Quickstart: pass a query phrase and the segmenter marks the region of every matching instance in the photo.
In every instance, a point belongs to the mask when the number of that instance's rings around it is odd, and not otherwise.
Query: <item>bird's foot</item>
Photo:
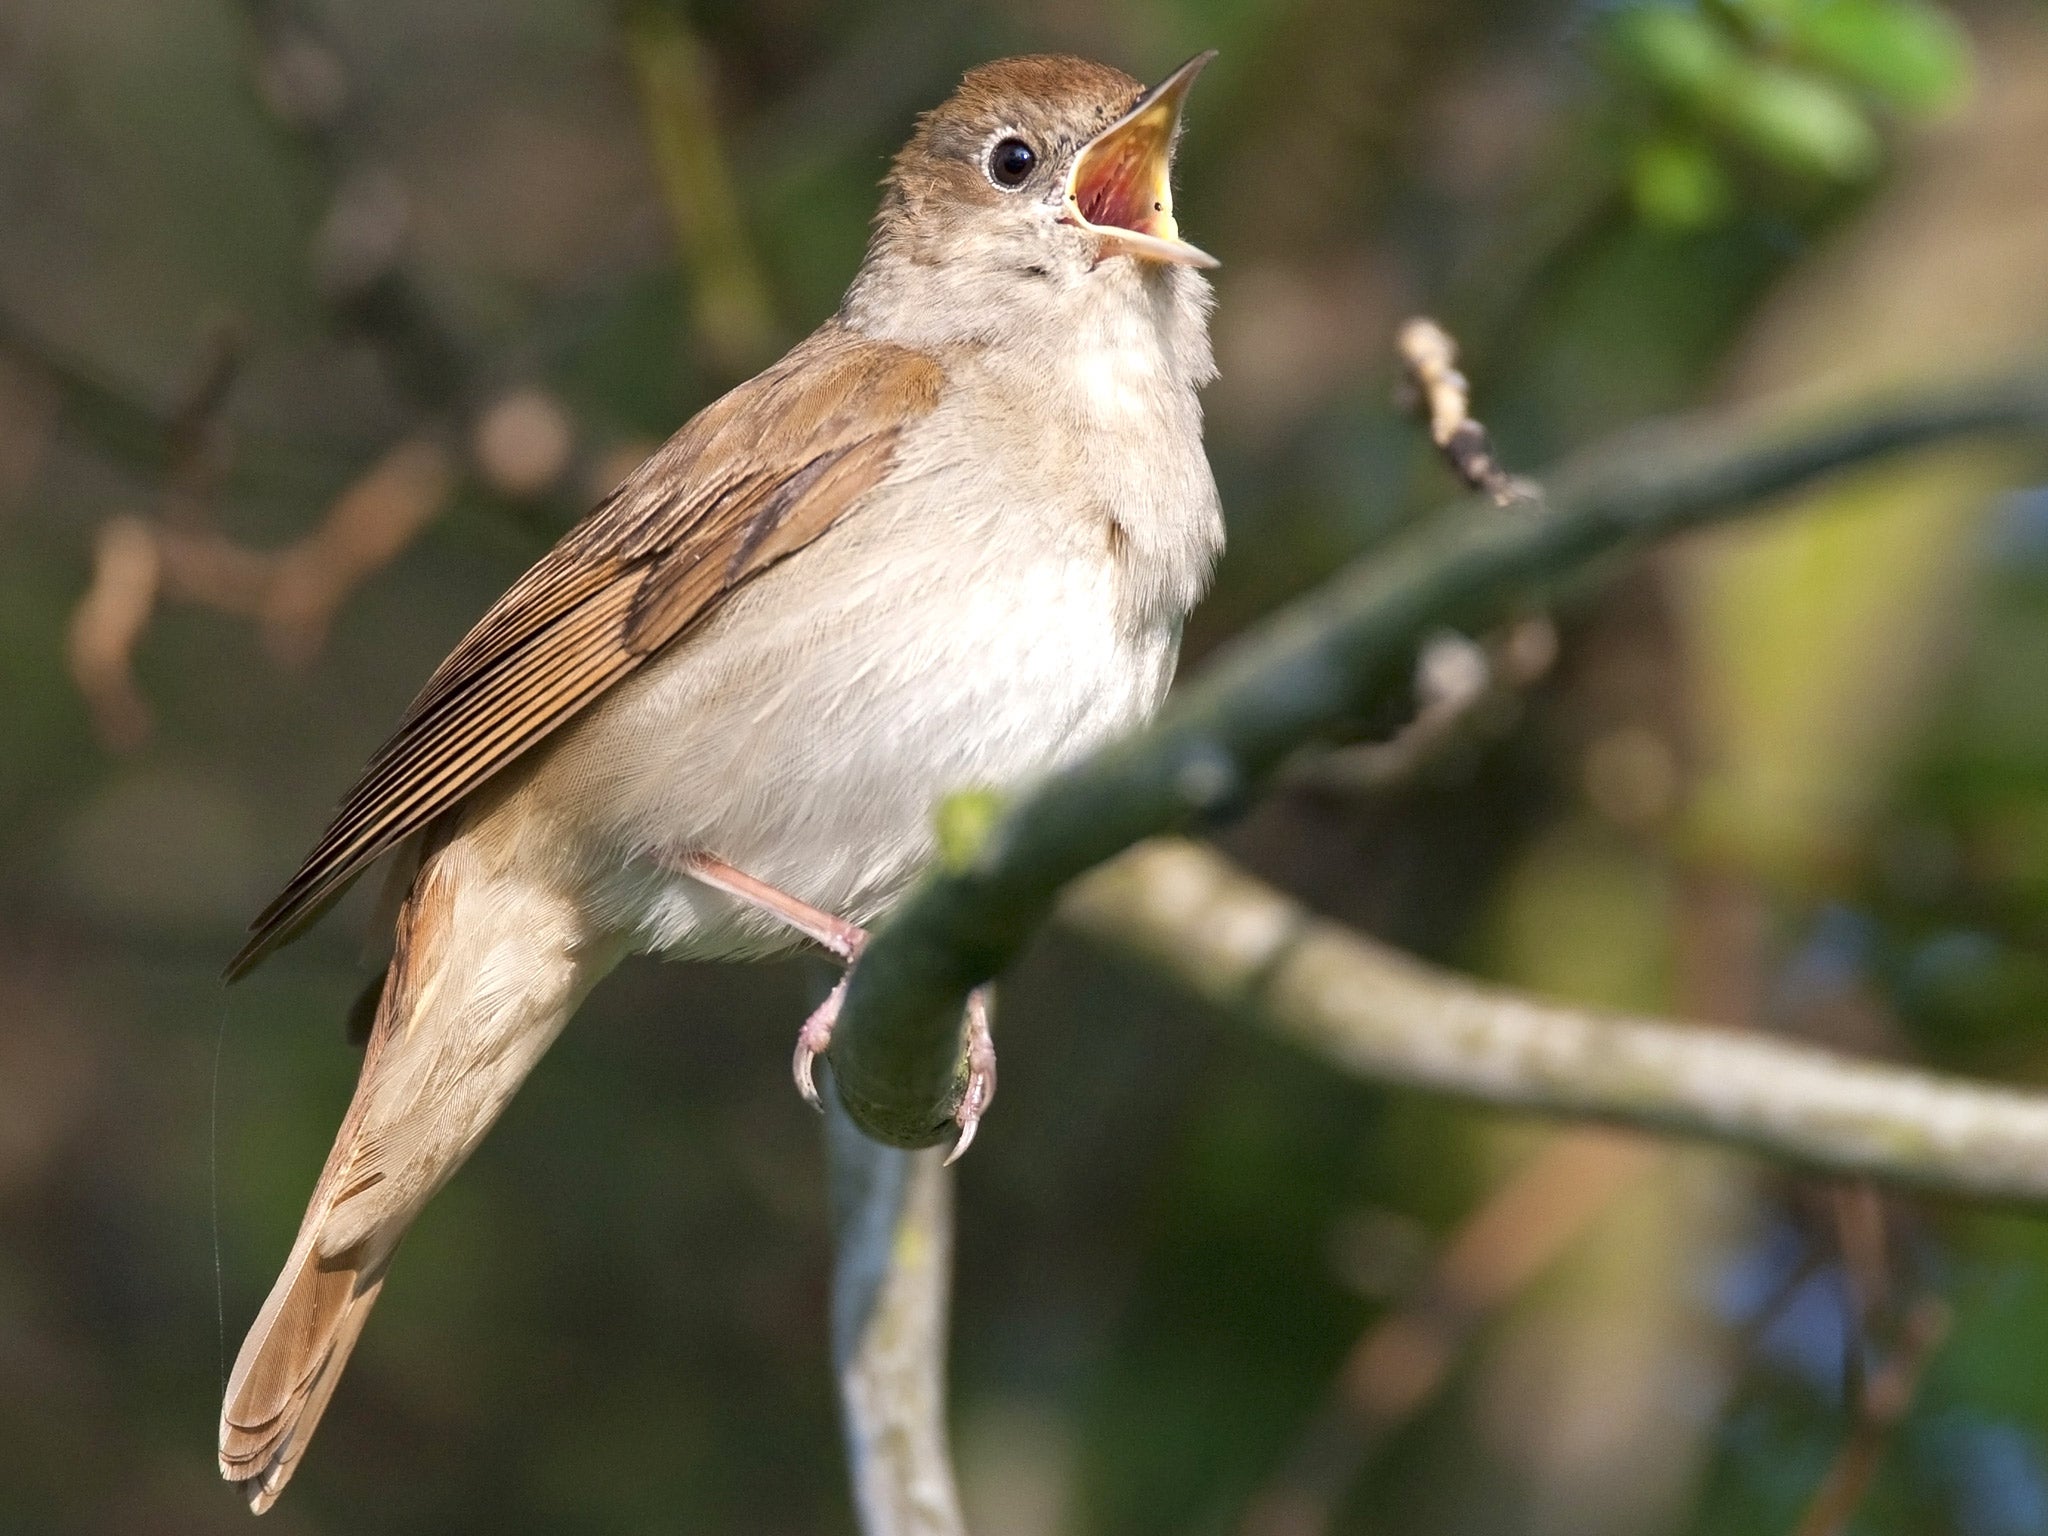
[[[823,1108],[814,1079],[814,1063],[828,1049],[848,984],[851,969],[836,982],[828,995],[805,1021],[798,1034],[793,1061],[793,1076],[799,1093],[812,1109],[822,1112]]]
[[[773,917],[816,942],[847,965],[849,971],[869,938],[864,928],[815,907],[707,853],[695,852],[666,861],[670,867]],[[843,974],[824,1001],[813,1011],[799,1032],[793,1059],[793,1077],[800,1094],[813,1109],[822,1109],[815,1081],[815,1061],[827,1050],[846,990],[847,978]]]
[[[847,970],[799,1030],[791,1070],[798,1092],[813,1109],[823,1110],[815,1079],[815,1062],[827,1052],[844,1000],[851,970],[869,940],[865,929],[812,906],[712,855],[696,852],[667,861],[672,868],[772,916],[812,939],[847,964]],[[996,1057],[989,1021],[989,988],[984,986],[971,993],[967,1008],[968,1085],[953,1116],[959,1134],[945,1162],[953,1163],[967,1151],[996,1090]]]
[[[970,995],[967,1011],[968,1022],[967,1039],[968,1081],[966,1090],[953,1116],[960,1133],[944,1164],[950,1165],[963,1156],[973,1142],[980,1122],[994,1097],[997,1079],[997,1062],[990,1024],[989,988],[983,985]]]

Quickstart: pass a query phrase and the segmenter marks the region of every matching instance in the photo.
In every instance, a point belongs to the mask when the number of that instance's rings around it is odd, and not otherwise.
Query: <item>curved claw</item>
[[[953,1147],[943,1161],[942,1166],[950,1167],[964,1155],[971,1145],[978,1129],[979,1116],[962,1121],[959,1135]]]
[[[982,1118],[993,1099],[996,1085],[996,1057],[989,1019],[986,987],[971,993],[968,1006],[968,1039],[967,1050],[969,1071],[967,1087],[954,1117],[960,1134],[944,1163],[948,1167],[963,1156],[973,1142]]]
[[[812,1109],[821,1112],[823,1108],[815,1082],[814,1067],[816,1060],[827,1051],[847,987],[847,978],[843,975],[825,999],[807,1019],[798,1034],[792,1065],[792,1074],[799,1093]]]
[[[793,1059],[793,1077],[798,1091],[803,1099],[814,1111],[823,1112],[823,1107],[814,1079],[814,1065],[819,1053],[810,1048],[804,1034],[800,1032]]]

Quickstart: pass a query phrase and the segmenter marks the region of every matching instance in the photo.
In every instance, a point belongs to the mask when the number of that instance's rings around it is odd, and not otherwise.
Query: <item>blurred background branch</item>
[[[1411,1294],[1363,1333],[1342,1361],[1324,1401],[1289,1454],[1247,1509],[1239,1536],[1319,1536],[1333,1525],[1339,1504],[1372,1456],[1438,1397],[1481,1326],[1527,1289],[1660,1154],[1655,1142],[1598,1129],[1577,1129],[1533,1155],[1449,1238]],[[1150,961],[1152,951],[1137,937],[1145,919],[1106,912],[1118,881],[1134,877],[1124,864],[1146,860],[1156,845],[1147,845],[1076,889],[1063,908],[1068,922],[1101,943]],[[1255,1017],[1241,999],[1231,1012]]]
[[[710,62],[673,0],[626,0],[621,13],[627,48],[664,194],[693,298],[698,339],[714,368],[737,379],[772,361],[779,345],[770,296],[744,225],[719,122]]]
[[[273,660],[301,668],[318,653],[332,620],[359,584],[401,553],[448,501],[456,476],[449,452],[436,438],[422,436],[392,449],[337,498],[313,530],[279,551],[256,551],[236,543],[204,521],[118,517],[103,526],[96,547],[92,581],[74,611],[69,638],[70,669],[105,744],[124,751],[140,747],[150,732],[150,712],[133,675],[134,653],[160,597],[176,598],[256,620]]]
[[[1813,1168],[1882,1179],[1948,1194],[2048,1205],[2048,1097],[1836,1056],[1804,1046],[1707,1026],[1599,1016],[1464,981],[1313,915],[1196,844],[1164,840],[1139,846],[1072,889],[1061,909],[1065,921],[1098,941],[1134,955],[1212,1005],[1279,1033],[1343,1070],[1377,1080],[1459,1095],[1498,1107],[1612,1121],[1638,1128],[1706,1138]]]

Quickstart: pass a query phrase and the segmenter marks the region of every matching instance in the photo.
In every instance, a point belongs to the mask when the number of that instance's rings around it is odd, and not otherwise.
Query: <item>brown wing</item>
[[[770,369],[707,407],[569,533],[490,609],[434,674],[283,892],[251,925],[252,937],[227,968],[232,980],[303,929],[367,864],[455,804],[704,618],[751,578],[815,539],[888,472],[902,429],[932,408],[939,389],[939,368],[920,352],[861,339],[832,321]]]

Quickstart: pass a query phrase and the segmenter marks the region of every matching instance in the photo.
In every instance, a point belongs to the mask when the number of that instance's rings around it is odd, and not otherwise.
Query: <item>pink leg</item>
[[[811,906],[709,854],[694,853],[677,858],[670,867],[775,917],[810,938],[844,961],[853,962],[868,939],[864,929]]]
[[[864,929],[814,907],[708,854],[695,853],[677,858],[670,867],[785,922],[852,966],[869,939]],[[971,994],[968,1005],[968,1087],[954,1116],[960,1135],[946,1161],[950,1163],[966,1152],[995,1093],[996,1059],[989,1020],[987,986]],[[826,1052],[844,999],[848,980],[844,975],[799,1030],[793,1061],[793,1076],[801,1095],[815,1110],[821,1107],[814,1079],[814,1061]]]

